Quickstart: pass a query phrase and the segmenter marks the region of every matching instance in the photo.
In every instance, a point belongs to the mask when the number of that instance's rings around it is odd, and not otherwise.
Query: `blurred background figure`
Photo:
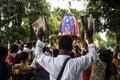
[[[9,64],[13,66],[15,65],[13,64],[17,64],[20,63],[20,54],[17,54],[19,46],[15,44],[11,45],[10,51],[10,55],[9,53],[6,59]]]
[[[30,80],[33,76],[32,72],[28,69],[30,69],[30,66],[26,63],[28,59],[28,55],[30,55],[26,52],[22,52],[20,55],[20,57],[21,63],[17,64],[16,63],[13,67],[13,74],[12,79],[15,80]]]
[[[2,45],[0,45],[0,80],[6,80],[10,79],[12,70],[12,68],[6,61],[6,57],[8,53],[8,51],[7,47],[6,47]]]

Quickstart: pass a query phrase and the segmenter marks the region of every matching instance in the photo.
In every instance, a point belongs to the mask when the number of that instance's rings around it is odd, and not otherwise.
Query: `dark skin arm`
[[[83,48],[81,52],[82,55],[85,55],[87,51],[87,46],[88,46],[86,41],[85,40],[84,35],[85,37],[84,30],[82,29],[81,39],[82,43],[82,48]]]
[[[40,28],[38,31],[37,36],[38,34],[38,39],[42,41],[42,38],[44,34],[43,28]],[[46,50],[46,46],[43,48],[43,52]]]
[[[119,46],[120,38],[120,32],[119,32],[117,33],[116,34],[116,45],[115,45],[113,57],[117,59],[118,54],[119,50]]]
[[[81,41],[82,41],[82,44],[84,49],[82,52],[82,53],[84,55],[86,54],[86,51],[87,51],[87,44],[84,37],[86,35],[86,38],[88,40],[88,44],[90,44],[93,43],[93,25],[90,26],[90,28],[88,28],[88,26],[87,26],[87,22],[84,23],[84,21],[82,21],[83,22],[83,29],[82,29]],[[87,19],[87,18],[86,18]],[[83,19],[82,20],[83,20]],[[87,21],[87,20],[86,20]]]
[[[87,44],[84,37],[85,36],[84,31],[84,29],[82,29],[81,39],[82,43],[82,44],[85,48],[86,50],[87,48]]]
[[[38,34],[38,39],[42,40],[43,34],[44,33],[43,28],[40,28],[38,31],[37,36]]]
[[[88,27],[83,26],[83,29],[86,34],[86,38],[87,38],[89,44],[93,43],[93,27],[88,28]]]

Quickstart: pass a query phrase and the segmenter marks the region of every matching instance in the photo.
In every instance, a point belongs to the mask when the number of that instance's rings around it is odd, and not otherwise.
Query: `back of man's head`
[[[60,38],[59,45],[59,49],[68,50],[72,50],[72,39],[68,36],[63,36]]]
[[[28,56],[29,53],[28,53],[24,51],[20,54],[20,59],[23,60],[27,60]]]

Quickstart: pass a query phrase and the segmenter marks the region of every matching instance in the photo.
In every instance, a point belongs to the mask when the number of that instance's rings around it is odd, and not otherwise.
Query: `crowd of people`
[[[36,41],[26,43],[26,47],[25,44],[20,40],[21,41],[16,41],[12,44],[9,43],[9,41],[7,46],[2,44],[0,46],[0,80],[120,80],[120,72],[119,68],[120,62],[119,56],[120,50],[119,46],[120,38],[120,34],[117,34],[116,37],[116,44],[114,48],[114,51],[112,51],[106,48],[96,48],[95,44],[93,42],[93,29],[83,29],[83,34],[81,38],[82,44],[82,48],[78,46],[73,46],[73,41],[70,36],[65,35],[61,37],[60,36],[58,48],[54,48],[48,47],[42,41],[42,36],[44,35],[42,30],[41,27],[38,33],[39,39]],[[85,34],[88,41],[88,44],[85,40],[85,38],[84,34]]]

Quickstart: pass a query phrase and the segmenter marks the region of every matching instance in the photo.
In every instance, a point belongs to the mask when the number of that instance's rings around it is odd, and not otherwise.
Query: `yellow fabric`
[[[114,63],[118,70],[118,66],[119,64],[118,59],[113,59],[112,61],[113,65]]]
[[[118,71],[118,66],[119,64],[117,59],[113,59],[112,62],[116,67]],[[115,76],[113,75],[111,75],[110,78],[110,80],[115,80]]]
[[[115,78],[112,74],[110,77],[110,80],[115,80]]]
[[[24,69],[28,69],[29,67],[29,65],[25,64],[18,64],[18,67],[20,67]],[[26,73],[19,70],[20,69],[16,69],[12,72],[15,74],[26,74]]]

